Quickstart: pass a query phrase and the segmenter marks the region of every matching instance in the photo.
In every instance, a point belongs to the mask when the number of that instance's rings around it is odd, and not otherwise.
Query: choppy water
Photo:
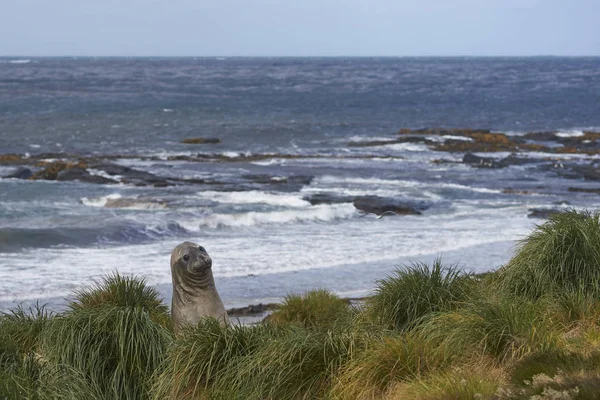
[[[391,137],[401,127],[476,127],[518,134],[534,130],[554,130],[570,134],[600,127],[600,58],[477,58],[473,59],[405,58],[391,59],[0,59],[0,153],[63,153],[83,155],[124,155],[117,163],[163,176],[215,180],[225,185],[190,185],[159,188],[79,183],[0,179],[0,308],[38,299],[57,305],[75,289],[110,270],[139,274],[170,297],[169,252],[183,239],[201,243],[213,258],[214,273],[225,303],[230,306],[278,299],[288,293],[324,286],[345,295],[363,295],[399,263],[441,256],[478,272],[497,267],[509,259],[514,241],[526,235],[536,221],[527,218],[528,208],[569,206],[594,209],[598,204],[598,195],[567,191],[574,183],[526,165],[499,169],[476,169],[463,164],[437,164],[430,161],[441,158],[461,160],[462,154],[435,153],[422,144],[408,143],[369,147],[348,147],[348,142]],[[428,205],[423,215],[385,218],[364,217],[349,203],[311,205],[306,198],[319,193],[350,196],[375,195]],[[168,156],[200,153],[230,157],[228,162],[167,161]],[[187,145],[179,143],[186,137],[218,137],[221,144]],[[273,153],[273,157],[235,161],[240,155]],[[106,205],[117,198],[130,201],[126,207],[111,208]],[[507,193],[505,189],[528,190],[532,195]],[[299,175],[303,178],[285,185],[276,183]],[[15,168],[0,166],[0,177]],[[302,154],[305,158],[281,157]]]

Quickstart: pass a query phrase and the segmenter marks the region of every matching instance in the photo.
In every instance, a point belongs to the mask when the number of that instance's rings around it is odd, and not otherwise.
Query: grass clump
[[[168,312],[168,308],[162,301],[157,291],[153,288],[148,286],[143,278],[128,276],[123,276],[116,272],[101,278],[101,281],[76,292],[75,300],[69,304],[70,309],[74,311],[83,310],[92,310],[102,307],[113,306],[119,308],[140,308],[148,312],[152,320],[162,325],[170,328],[172,325],[170,316]]]
[[[279,330],[273,325],[246,326],[226,326],[214,319],[203,319],[196,327],[185,327],[168,349],[168,354],[162,367],[156,373],[152,392],[155,399],[186,399],[206,397],[213,388],[217,380],[230,369],[236,368],[236,363],[239,358],[252,354],[266,341],[271,337],[279,334]]]
[[[143,280],[113,275],[104,279],[101,284],[78,293],[68,312],[53,318],[47,325],[42,338],[42,351],[45,358],[55,365],[64,365],[85,376],[91,386],[98,388],[104,399],[127,399],[147,398],[150,384],[149,379],[162,361],[167,346],[171,339],[171,335],[164,323],[168,317],[165,307],[157,302],[158,296],[153,289],[145,288]]]
[[[496,398],[497,391],[504,383],[504,370],[492,360],[482,359],[463,365],[458,365],[429,375],[422,378],[396,384],[382,397],[386,399],[405,399],[422,400],[439,399],[456,400],[479,399],[489,399]]]
[[[516,254],[500,272],[500,288],[508,295],[518,295],[536,299],[549,294],[565,291],[580,291],[596,295],[600,294],[600,214],[571,210],[565,213],[551,215],[547,222],[536,227],[532,233],[520,243],[520,247]]]
[[[20,306],[9,312],[0,314],[0,399],[59,399],[98,398],[94,392],[81,376],[66,367],[49,363],[40,352],[40,341],[44,330],[52,317],[43,306],[37,305],[26,311]]]
[[[330,396],[335,399],[350,399],[379,398],[395,383],[418,378],[448,365],[452,358],[452,354],[446,346],[432,345],[421,336],[410,332],[404,334],[373,339],[368,347],[346,365],[336,379]]]
[[[394,275],[378,282],[374,296],[367,301],[367,311],[373,320],[390,329],[403,329],[415,324],[422,317],[429,313],[452,309],[469,298],[474,286],[474,281],[471,276],[462,273],[456,266],[443,266],[441,260],[437,258],[431,267],[424,263],[415,263],[403,269],[396,270]]]
[[[284,329],[283,334],[272,337],[261,343],[256,351],[239,359],[234,368],[228,369],[215,386],[214,398],[265,399],[293,399],[324,398],[330,389],[332,377],[336,375],[337,371],[362,348],[363,336],[348,330],[314,330],[292,325]]]
[[[44,306],[37,305],[26,311],[20,306],[13,310],[7,313],[0,313],[0,328],[2,332],[2,337],[0,340],[0,358],[2,358],[3,346],[7,347],[5,351],[12,347],[12,353],[17,352],[23,355],[37,351],[38,341],[41,333],[49,320],[50,316]]]
[[[545,308],[538,304],[519,299],[508,299],[501,298],[474,302],[456,311],[436,314],[423,323],[419,329],[421,334],[428,338],[432,343],[447,343],[450,347],[467,355],[471,352],[479,351],[502,360],[521,356],[536,351],[554,347],[559,345],[559,332],[547,315]]]
[[[328,290],[319,289],[310,291],[302,295],[291,294],[286,297],[282,305],[271,316],[271,321],[277,324],[298,324],[305,327],[316,328],[330,328],[339,323],[348,322],[352,317],[353,313],[351,308],[347,302]]]

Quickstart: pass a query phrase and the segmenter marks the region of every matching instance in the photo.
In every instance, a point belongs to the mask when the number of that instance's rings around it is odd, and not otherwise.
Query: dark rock
[[[20,167],[16,169],[16,170],[9,174],[3,177],[6,178],[27,179],[28,179],[33,175],[33,171],[29,168],[25,167]]]
[[[259,184],[289,184],[309,185],[314,178],[313,176],[303,175],[295,175],[287,177],[281,177],[272,175],[264,174],[245,174],[241,176],[243,178]]]
[[[221,142],[221,140],[217,138],[187,138],[183,140],[182,139],[182,143],[187,144],[217,144]]]
[[[87,169],[87,164],[83,162],[74,163],[70,162],[60,161],[54,161],[56,162],[43,163],[44,168],[41,170],[34,173],[29,179],[34,180],[57,180],[60,172],[74,168]]]
[[[147,186],[164,187],[172,185],[168,179],[156,176],[155,174],[112,163],[100,163],[92,166],[93,168],[101,170],[112,176],[122,176],[121,182],[133,184],[136,186]]]
[[[543,166],[542,168],[553,172],[562,177],[569,179],[581,179],[595,181],[600,181],[600,168],[595,163],[580,165],[582,164],[570,163],[566,161],[559,161]]]
[[[573,187],[569,187],[567,191],[574,192],[591,193],[600,194],[600,188],[585,188]]]
[[[373,147],[393,144],[410,143],[425,143],[429,144],[434,142],[425,138],[424,136],[407,136],[397,139],[382,140],[366,141],[353,141],[348,143],[348,147]]]
[[[533,208],[528,210],[530,213],[528,214],[528,218],[535,218],[546,219],[551,216],[557,214],[564,213],[564,210],[554,209],[537,208]]]
[[[542,132],[530,132],[526,133],[523,137],[530,140],[543,141],[556,141],[558,137],[556,135],[557,132],[553,131],[544,131]]]
[[[506,166],[516,166],[530,164],[539,163],[540,159],[519,157],[514,154],[512,154],[500,160],[500,163]]]
[[[462,162],[469,165],[473,167],[484,168],[502,168],[507,166],[500,162],[496,159],[488,157],[480,157],[475,155],[471,153],[466,153],[463,157]]]
[[[428,206],[421,204],[416,204],[389,198],[385,198],[377,196],[361,196],[354,199],[353,204],[355,208],[366,213],[373,213],[381,216],[383,213],[390,212],[400,215],[418,215],[422,214],[422,211],[428,208]]]
[[[75,180],[88,183],[101,184],[114,184],[119,182],[105,177],[90,174],[86,169],[79,167],[73,167],[71,168],[65,169],[59,172],[56,179],[58,181],[71,181]]]
[[[345,196],[333,194],[323,193],[318,193],[313,195],[304,197],[303,199],[311,203],[311,205],[329,204],[333,204],[350,203],[354,201],[355,197],[351,196]]]

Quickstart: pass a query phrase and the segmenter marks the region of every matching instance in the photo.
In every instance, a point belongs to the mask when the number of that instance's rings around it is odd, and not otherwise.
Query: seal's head
[[[196,276],[204,275],[211,271],[212,261],[205,249],[198,244],[186,241],[177,246],[173,251],[171,255],[171,265],[172,273]]]

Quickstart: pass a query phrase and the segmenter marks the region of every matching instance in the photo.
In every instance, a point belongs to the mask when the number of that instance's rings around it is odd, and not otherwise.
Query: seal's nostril
[[[199,250],[202,252],[206,253],[206,251],[204,247],[203,246],[199,246]]]

